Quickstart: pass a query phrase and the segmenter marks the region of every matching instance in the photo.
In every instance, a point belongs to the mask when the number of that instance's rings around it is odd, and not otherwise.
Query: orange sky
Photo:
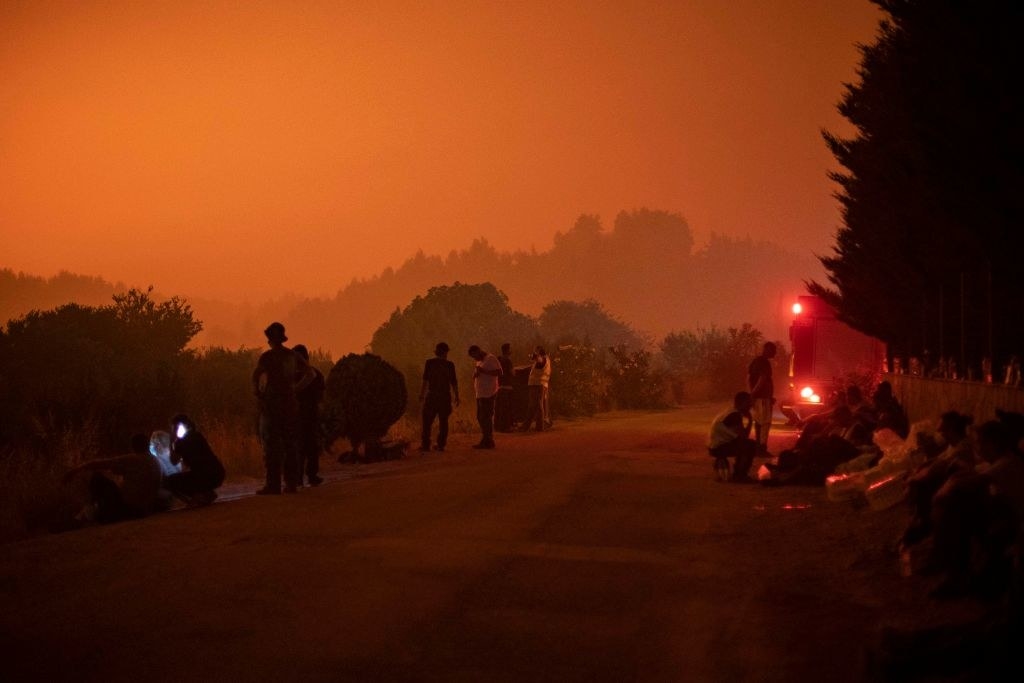
[[[400,264],[419,248],[442,255],[483,235],[501,250],[550,248],[555,231],[568,229],[580,213],[599,213],[609,229],[618,210],[645,207],[683,213],[700,242],[712,231],[775,241],[788,248],[825,253],[839,221],[826,171],[833,163],[817,131],[842,123],[834,108],[859,59],[855,42],[871,42],[880,14],[865,0],[686,0],[654,2],[301,2],[51,2],[5,0],[0,9],[0,266],[44,276],[65,269],[177,294],[257,301],[283,291],[329,296],[351,280]]]

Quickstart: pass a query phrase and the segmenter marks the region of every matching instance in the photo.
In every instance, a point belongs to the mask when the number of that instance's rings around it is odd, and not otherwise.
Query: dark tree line
[[[825,131],[826,143],[844,170],[833,173],[843,218],[832,254],[822,259],[831,285],[810,282],[810,291],[827,299],[848,323],[887,342],[895,355],[952,357],[977,376],[982,358],[990,358],[996,371],[1024,349],[1024,271],[1020,268],[1024,162],[1019,71],[1021,60],[1024,4],[991,0],[872,0],[887,13],[874,43],[863,47],[858,83],[849,85],[838,109],[857,129],[849,139]]]

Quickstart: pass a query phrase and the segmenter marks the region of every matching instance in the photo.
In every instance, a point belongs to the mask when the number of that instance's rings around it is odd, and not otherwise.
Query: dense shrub
[[[191,308],[178,297],[157,304],[150,299],[150,292],[132,291],[114,296],[113,306],[91,307],[69,304],[52,311],[35,311],[10,322],[0,337],[0,375],[4,381],[0,407],[4,418],[0,432],[0,444],[18,445],[40,453],[59,447],[55,439],[67,433],[94,434],[97,448],[124,448],[132,433],[166,421],[184,399],[181,369],[184,345],[202,328],[193,318]]]
[[[355,453],[363,443],[378,441],[386,435],[389,429],[404,413],[407,401],[407,393],[404,377],[397,369],[376,355],[365,353],[360,355],[348,354],[337,362],[328,375],[322,413],[323,426],[327,444],[331,444],[339,438],[348,438]]]
[[[603,364],[594,347],[588,343],[561,346],[549,354],[552,360],[551,399],[551,409],[554,414],[571,417],[592,415],[599,410],[606,407],[607,385]]]
[[[652,354],[644,349],[631,351],[622,345],[610,349],[616,365],[609,369],[610,379],[610,390],[617,407],[624,409],[644,409],[664,407],[665,379],[664,374],[652,367]]]

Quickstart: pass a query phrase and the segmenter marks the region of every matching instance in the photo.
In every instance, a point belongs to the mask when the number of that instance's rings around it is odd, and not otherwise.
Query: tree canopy
[[[1019,267],[1024,169],[1021,122],[1021,90],[1018,85],[1024,5],[996,0],[873,0],[886,14],[873,45],[863,46],[858,83],[848,85],[838,111],[856,127],[851,138],[824,131],[825,142],[844,170],[832,173],[843,215],[832,254],[821,259],[831,285],[809,282],[810,291],[826,298],[850,324],[887,342],[896,353],[914,355],[929,351],[976,364],[987,355],[1000,364],[1019,349],[1024,333],[1024,274]]]

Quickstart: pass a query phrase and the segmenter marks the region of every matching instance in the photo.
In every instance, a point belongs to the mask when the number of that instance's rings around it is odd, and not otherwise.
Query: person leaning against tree
[[[477,344],[469,347],[468,354],[476,362],[473,377],[477,408],[477,419],[481,429],[481,441],[472,447],[480,449],[495,449],[495,443],[493,438],[495,401],[499,388],[499,383],[502,372],[500,363],[494,355],[482,350]]]

